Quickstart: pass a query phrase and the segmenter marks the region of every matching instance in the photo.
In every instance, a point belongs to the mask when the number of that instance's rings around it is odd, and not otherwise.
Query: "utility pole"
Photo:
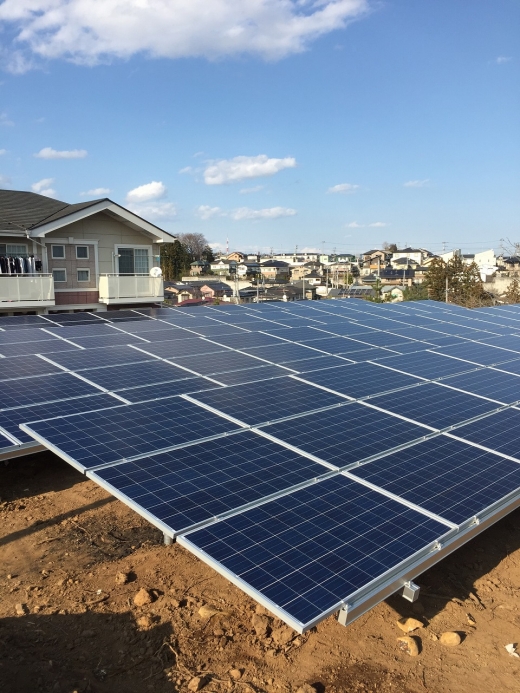
[[[445,302],[448,303],[448,292],[449,288],[448,281],[448,276],[446,276],[446,281],[445,298]]]

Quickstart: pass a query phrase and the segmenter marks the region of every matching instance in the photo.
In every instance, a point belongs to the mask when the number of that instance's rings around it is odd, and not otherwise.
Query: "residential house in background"
[[[240,263],[244,261],[245,260],[247,256],[245,254],[238,251],[234,251],[227,255],[227,260],[232,261],[236,263]]]
[[[113,308],[153,305],[164,299],[163,282],[159,268],[161,244],[176,241],[175,237],[107,198],[74,204],[70,204],[30,192],[0,190],[0,314],[63,312],[80,310],[101,311]]]
[[[260,266],[261,277],[267,282],[275,283],[276,282],[285,282],[289,280],[290,276],[290,268],[287,262],[275,260],[267,260],[269,261],[262,262]]]
[[[168,282],[164,282],[164,291],[165,299],[169,299],[174,303],[178,305],[182,304],[188,301],[192,302],[195,300],[202,299],[202,293],[199,287],[195,287],[184,283]]]
[[[210,265],[208,262],[201,260],[195,261],[190,264],[190,276],[197,276],[205,273],[210,269]]]

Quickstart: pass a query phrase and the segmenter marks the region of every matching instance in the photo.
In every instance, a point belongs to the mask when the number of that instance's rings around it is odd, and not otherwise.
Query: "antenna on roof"
[[[226,255],[229,254],[229,238],[226,238]]]

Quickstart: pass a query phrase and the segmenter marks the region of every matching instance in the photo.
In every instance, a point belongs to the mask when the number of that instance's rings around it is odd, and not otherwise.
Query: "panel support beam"
[[[420,587],[412,581],[407,581],[404,585],[401,591],[401,596],[408,601],[413,603],[418,600],[420,593]]]

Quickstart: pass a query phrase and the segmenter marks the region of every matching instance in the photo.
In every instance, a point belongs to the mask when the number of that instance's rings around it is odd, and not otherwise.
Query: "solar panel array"
[[[304,631],[338,609],[357,610],[376,593],[382,598],[443,555],[520,504],[520,306],[473,310],[427,301],[382,305],[352,299],[341,301],[225,305],[187,309],[167,308],[0,318],[0,373],[4,391],[0,404],[0,456],[5,458],[45,446],[84,473],[247,592],[298,631]]]

